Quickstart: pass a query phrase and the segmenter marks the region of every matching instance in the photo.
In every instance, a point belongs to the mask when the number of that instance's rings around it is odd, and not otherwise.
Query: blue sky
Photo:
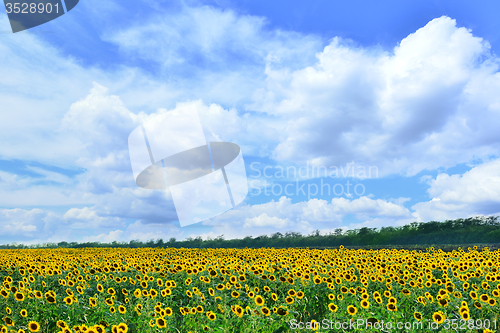
[[[500,24],[495,16],[500,6],[495,0],[478,4],[467,1],[346,1],[134,1],[82,0],[71,12],[43,25],[12,35],[5,10],[0,11],[0,219],[0,243],[37,243],[67,241],[119,241],[197,237],[236,238],[291,231],[307,234],[319,228],[324,234],[338,228],[397,226],[417,221],[443,220],[480,215],[497,215],[500,211],[500,131],[499,64]],[[157,115],[185,108],[195,108],[206,131],[241,147],[250,191],[244,202],[232,210],[205,221],[181,228],[170,191],[141,189],[134,182],[127,143],[130,131]],[[308,170],[303,175],[279,174],[279,170]],[[312,171],[329,170],[326,175]]]

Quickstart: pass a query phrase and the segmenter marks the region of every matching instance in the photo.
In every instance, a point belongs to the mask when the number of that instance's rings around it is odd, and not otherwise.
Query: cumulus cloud
[[[349,214],[356,214],[358,219],[366,218],[371,215],[380,216],[384,216],[389,218],[410,216],[410,211],[400,204],[388,202],[380,199],[374,200],[367,197],[362,197],[352,200],[348,200],[344,198],[336,198],[332,199],[332,206],[334,206],[334,211],[344,215]]]
[[[249,218],[245,219],[244,223],[244,227],[246,228],[253,227],[260,227],[271,226],[280,228],[284,228],[290,225],[289,221],[286,219],[282,219],[275,217],[269,217],[266,213],[262,213],[262,214],[258,216],[253,218]]]
[[[394,224],[403,219],[412,218],[412,213],[402,205],[405,199],[394,199],[402,204],[389,202],[379,199],[375,200],[366,197],[350,200],[342,198],[334,198],[330,201],[315,199],[295,203],[289,198],[283,196],[277,201],[273,200],[267,203],[255,205],[242,205],[231,211],[202,223],[213,227],[215,234],[223,234],[227,237],[239,238],[277,232],[295,231],[307,234],[317,229],[329,231],[342,227],[342,221],[346,215],[353,214],[360,220],[377,227],[389,224]],[[359,227],[353,223],[352,227]]]
[[[469,171],[462,174],[458,174],[450,175],[442,173],[438,175],[435,179],[427,180],[430,186],[428,191],[431,201],[417,203],[411,208],[415,210],[414,216],[421,220],[440,220],[458,218],[479,215],[495,215],[500,214],[500,159],[495,159],[474,167]]]
[[[274,70],[271,65],[266,68],[268,75],[266,89],[257,94],[255,100],[247,108],[282,117],[287,121],[286,136],[274,149],[274,157],[278,160],[302,164],[314,160],[325,165],[343,165],[353,161],[366,165],[377,165],[382,176],[397,173],[411,176],[423,170],[451,166],[468,161],[479,153],[483,158],[498,150],[498,133],[491,126],[498,121],[500,100],[494,90],[499,88],[498,59],[489,52],[489,44],[465,28],[456,26],[456,21],[448,17],[441,17],[433,20],[407,37],[391,52],[375,49],[356,47],[337,37],[317,55],[317,64],[293,71]],[[480,125],[485,125],[488,130],[479,132]]]

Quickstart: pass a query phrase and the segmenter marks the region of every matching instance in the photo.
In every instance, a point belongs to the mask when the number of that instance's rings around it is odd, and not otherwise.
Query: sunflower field
[[[117,332],[282,332],[305,331],[332,332],[379,331],[413,332],[497,332],[499,324],[500,278],[499,251],[470,249],[447,252],[432,248],[422,251],[394,250],[352,250],[342,248],[325,250],[288,248],[235,249],[113,248],[0,250],[0,270],[2,285],[0,290],[1,332],[90,333]]]

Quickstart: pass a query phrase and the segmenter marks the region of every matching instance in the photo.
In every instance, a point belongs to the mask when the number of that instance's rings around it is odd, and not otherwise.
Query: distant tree
[[[276,239],[284,237],[282,236],[284,235],[279,232],[277,232],[271,235],[272,240],[273,239]]]

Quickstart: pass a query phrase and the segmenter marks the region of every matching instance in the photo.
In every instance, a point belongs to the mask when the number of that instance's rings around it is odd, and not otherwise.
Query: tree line
[[[270,235],[263,235],[256,237],[248,236],[241,239],[224,239],[224,234],[212,239],[203,240],[200,236],[195,238],[190,237],[184,240],[180,241],[173,237],[166,241],[162,239],[151,239],[147,241],[133,240],[126,242],[120,242],[114,241],[110,243],[90,242],[79,243],[73,242],[46,243],[33,245],[13,244],[0,245],[0,249],[56,248],[117,247],[131,248],[152,247],[197,248],[249,248],[272,247],[278,248],[283,247],[337,247],[341,245],[348,246],[393,246],[421,245],[495,243],[500,243],[500,224],[498,216],[479,216],[463,219],[447,220],[443,222],[436,221],[424,222],[414,222],[405,226],[392,227],[370,228],[366,227],[345,231],[339,228],[325,235],[316,230],[306,236],[298,232],[290,231],[283,233],[277,232]]]

